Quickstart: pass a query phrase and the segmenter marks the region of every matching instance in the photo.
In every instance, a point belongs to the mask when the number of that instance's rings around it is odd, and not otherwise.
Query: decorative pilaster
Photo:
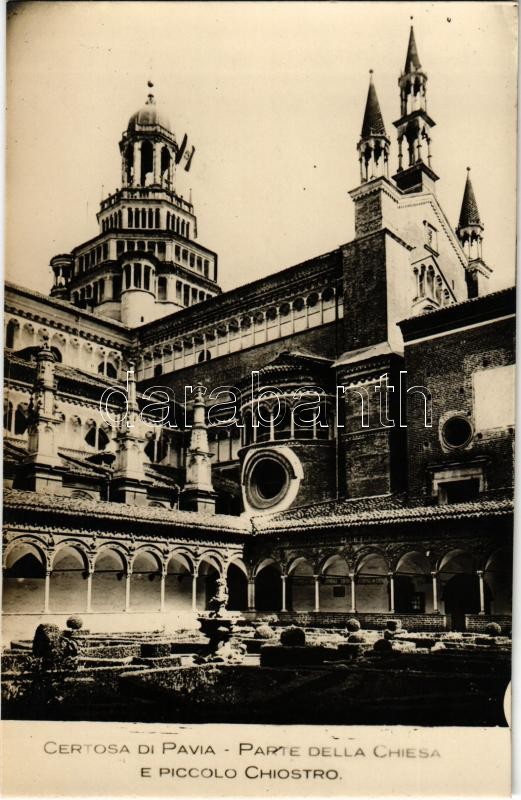
[[[281,575],[282,587],[282,594],[281,611],[286,613],[287,609],[287,589],[286,584],[287,576],[284,574]]]
[[[139,410],[136,395],[136,383],[134,365],[130,363],[127,375],[127,406],[126,413],[121,416],[116,437],[116,456],[111,491],[114,500],[132,505],[141,505],[147,502],[147,488],[151,481],[146,476],[144,470],[145,457],[144,452],[144,438],[137,433],[137,425],[139,418]]]
[[[215,514],[215,502],[216,494],[213,489],[211,470],[211,459],[213,455],[209,450],[205,412],[205,406],[202,389],[198,387],[194,402],[193,413],[193,420],[190,444],[187,455],[186,472],[186,483],[181,495],[182,507],[186,510],[210,513]]]
[[[21,482],[34,491],[55,491],[62,486],[62,464],[57,452],[56,441],[56,428],[62,421],[55,415],[55,384],[54,373],[55,357],[47,343],[36,355],[36,376],[30,400],[28,434],[28,453],[20,471]]]
[[[439,613],[438,602],[438,587],[437,572],[431,572],[432,582],[432,597],[433,613]]]

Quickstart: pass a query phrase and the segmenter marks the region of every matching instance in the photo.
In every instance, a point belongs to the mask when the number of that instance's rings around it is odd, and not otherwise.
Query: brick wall
[[[512,615],[473,615],[469,614],[465,616],[466,630],[470,632],[477,632],[484,633],[487,625],[492,622],[499,624],[502,630],[502,633],[506,635],[511,633],[512,627]]]
[[[344,290],[344,334],[344,351],[355,350],[387,339],[387,293],[386,270],[386,231],[379,231],[359,240],[355,240],[345,246],[343,252]]]
[[[384,630],[388,620],[400,619],[405,630],[412,631],[441,631],[447,629],[447,618],[445,614],[399,615],[388,613],[338,613],[316,612],[304,612],[298,613],[289,612],[278,614],[279,619],[286,624],[293,624],[308,627],[338,627],[344,628],[348,619],[357,619],[363,628],[371,630]]]
[[[514,360],[513,350],[514,320],[503,320],[406,346],[405,361],[408,385],[422,385],[428,387],[432,396],[432,428],[424,426],[424,402],[418,394],[407,395],[407,426],[409,491],[413,498],[424,498],[430,495],[430,467],[440,468],[450,464],[470,465],[481,457],[488,490],[497,490],[511,487],[513,483],[513,430],[506,427],[477,433],[468,447],[451,450],[444,448],[440,440],[440,428],[446,416],[458,411],[472,422],[474,413],[473,376],[474,371],[512,364]]]
[[[338,384],[345,387],[344,404],[344,428],[339,428],[341,473],[346,496],[351,498],[385,494],[403,489],[405,476],[405,430],[399,426],[399,372],[403,367],[402,359],[393,355],[389,355],[338,368]],[[388,375],[388,385],[396,388],[393,392],[388,392],[388,416],[385,420],[385,397],[380,398],[381,380],[384,375]],[[364,386],[361,390],[364,397],[364,418],[362,418],[362,403],[357,384],[360,379],[364,381]],[[392,428],[387,420],[396,422]],[[382,425],[382,421],[386,422],[387,427]]]

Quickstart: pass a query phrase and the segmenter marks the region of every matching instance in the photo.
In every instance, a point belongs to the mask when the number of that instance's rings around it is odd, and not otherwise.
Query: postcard
[[[7,4],[7,88],[2,669],[3,792],[7,796],[274,796],[509,795],[510,789],[512,582],[514,516],[517,4],[497,2],[44,2]]]

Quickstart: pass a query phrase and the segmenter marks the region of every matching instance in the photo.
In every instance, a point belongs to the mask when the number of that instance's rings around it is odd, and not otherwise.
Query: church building
[[[195,148],[172,126],[151,92],[144,106],[131,116],[120,141],[121,187],[100,202],[97,236],[50,260],[54,281],[49,296],[7,282],[5,308],[3,624],[6,638],[31,635],[40,621],[63,623],[70,614],[79,614],[91,631],[172,630],[197,626],[196,614],[205,609],[220,576],[227,577],[230,607],[250,618],[273,613],[283,622],[332,627],[354,616],[367,628],[383,628],[390,616],[398,616],[409,630],[480,630],[492,620],[509,630],[511,622],[513,502],[515,288],[489,292],[492,269],[485,261],[484,229],[468,168],[462,160],[462,200],[459,220],[449,220],[436,197],[437,170],[434,123],[427,108],[428,81],[411,27],[404,67],[398,79],[399,113],[394,132],[382,115],[372,73],[353,157],[360,163],[360,182],[349,193],[354,206],[355,237],[331,251],[226,292],[220,289],[218,256],[201,241],[194,204],[178,193],[177,174],[196,165]]]

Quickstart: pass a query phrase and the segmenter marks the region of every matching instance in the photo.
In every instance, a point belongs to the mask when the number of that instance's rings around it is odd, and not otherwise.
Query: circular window
[[[471,424],[465,417],[459,416],[454,416],[446,421],[443,426],[442,435],[445,442],[448,446],[453,448],[462,447],[468,444],[472,437],[473,433]]]
[[[251,504],[259,508],[266,508],[276,504],[286,494],[289,484],[289,475],[287,470],[281,462],[271,457],[266,457],[258,460],[253,467],[248,484],[248,493]]]

